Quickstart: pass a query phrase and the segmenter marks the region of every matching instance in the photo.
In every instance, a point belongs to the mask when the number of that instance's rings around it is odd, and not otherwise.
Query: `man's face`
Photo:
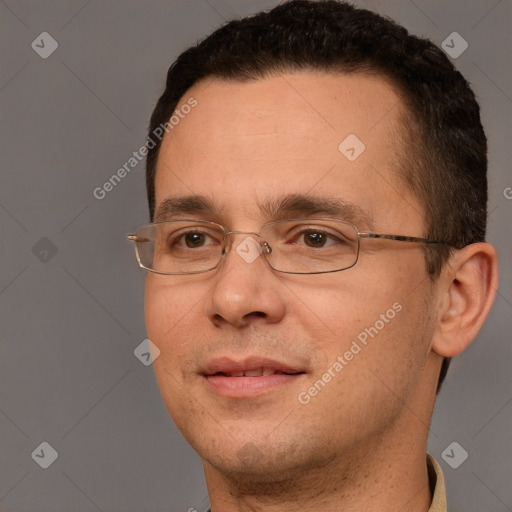
[[[229,249],[217,269],[203,274],[174,276],[148,274],[146,286],[146,318],[149,337],[162,352],[154,364],[163,399],[178,428],[207,463],[223,471],[249,472],[264,479],[305,467],[324,464],[392,431],[398,425],[426,433],[429,419],[424,397],[432,397],[436,376],[431,363],[429,299],[432,293],[420,245],[362,239],[358,264],[341,272],[311,275],[282,274],[271,269],[263,255],[249,264],[236,250],[248,235],[237,234],[228,236]],[[376,77],[302,72],[242,83],[212,80],[195,85],[181,101],[194,97],[198,105],[167,134],[160,150],[156,178],[156,208],[169,197],[204,196],[218,207],[218,212],[179,212],[173,217],[216,221],[230,230],[258,232],[261,225],[272,220],[260,205],[298,194],[344,201],[362,211],[351,219],[360,231],[417,236],[425,235],[422,207],[398,180],[401,102],[388,83]],[[294,375],[236,376],[240,366],[270,368]],[[326,217],[325,212],[286,212],[281,218]],[[365,144],[363,153],[352,137],[340,150],[340,143],[353,134]]]

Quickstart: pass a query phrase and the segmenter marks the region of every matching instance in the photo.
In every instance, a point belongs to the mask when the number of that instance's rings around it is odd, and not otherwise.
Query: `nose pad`
[[[263,252],[265,252],[265,254],[270,254],[272,253],[272,249],[267,242],[263,241],[265,242],[261,242],[261,244],[260,244],[262,248]]]

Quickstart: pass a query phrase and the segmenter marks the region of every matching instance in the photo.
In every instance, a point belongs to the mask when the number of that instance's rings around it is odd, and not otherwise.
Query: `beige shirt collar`
[[[427,454],[427,468],[432,491],[432,501],[428,512],[447,512],[446,492],[444,478],[440,465],[437,462],[430,454]]]

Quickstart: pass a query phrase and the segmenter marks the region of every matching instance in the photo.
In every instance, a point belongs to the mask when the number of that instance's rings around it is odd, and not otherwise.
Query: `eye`
[[[319,248],[324,247],[328,241],[329,237],[326,233],[316,230],[309,230],[301,232],[301,235],[306,245],[310,247]]]
[[[342,245],[347,242],[346,238],[341,234],[333,234],[321,229],[311,228],[302,229],[295,234],[292,238],[292,242],[299,245],[303,245],[309,248],[313,248],[317,249],[330,247],[334,245]]]
[[[190,230],[173,233],[168,239],[168,247],[171,249],[197,249],[209,247],[221,243],[222,238],[222,234],[210,233],[203,231],[192,231]]]
[[[190,248],[198,247],[204,245],[206,239],[206,235],[203,233],[191,232],[193,233],[188,233],[183,236],[186,246]]]

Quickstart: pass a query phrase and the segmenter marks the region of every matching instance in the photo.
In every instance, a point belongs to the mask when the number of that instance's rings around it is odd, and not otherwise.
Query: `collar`
[[[435,459],[429,454],[427,454],[427,467],[428,473],[432,496],[432,501],[428,512],[447,512],[447,507],[446,492],[444,478],[441,467]]]

